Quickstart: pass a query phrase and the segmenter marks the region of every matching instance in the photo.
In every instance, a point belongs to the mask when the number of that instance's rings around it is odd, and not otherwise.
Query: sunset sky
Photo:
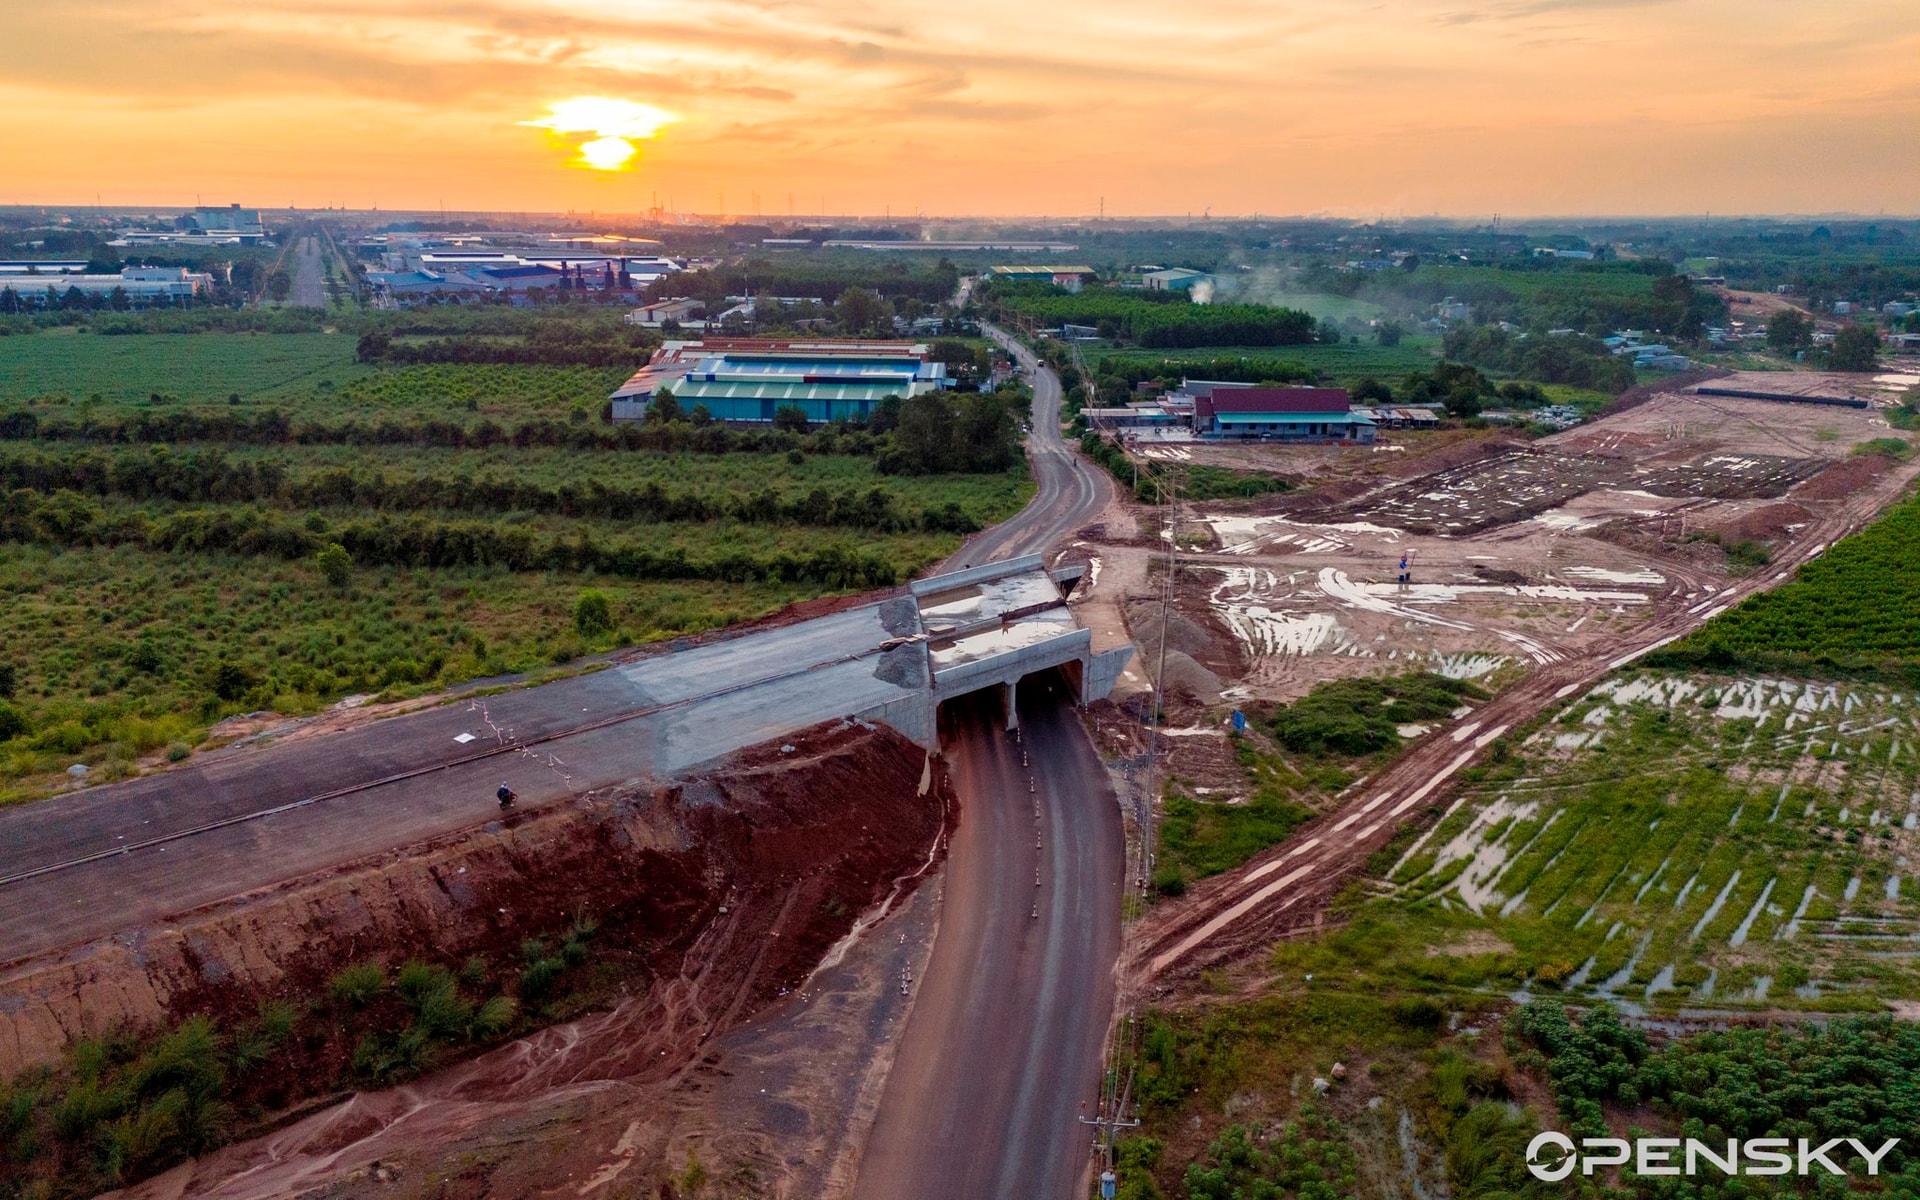
[[[687,212],[786,213],[1071,214],[1162,214],[1478,214],[1920,212],[1920,11],[1915,0],[1395,0],[1367,5],[1283,0],[897,0],[429,0],[7,0],[0,8],[0,203],[215,204],[639,212],[657,201]],[[554,104],[581,96],[618,100],[678,118],[628,142],[640,152],[630,171],[585,170],[582,158],[626,159],[594,132],[549,129]]]

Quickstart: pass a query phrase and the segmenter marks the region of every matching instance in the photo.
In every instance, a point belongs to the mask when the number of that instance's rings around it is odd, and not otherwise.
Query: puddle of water
[[[1717,916],[1743,873],[1737,868],[1689,934],[1689,940],[1697,938],[1705,927]]]
[[[1777,877],[1769,879],[1762,892],[1731,936],[1729,943],[1729,947],[1738,947],[1747,940],[1753,923],[1762,912],[1777,882]]]

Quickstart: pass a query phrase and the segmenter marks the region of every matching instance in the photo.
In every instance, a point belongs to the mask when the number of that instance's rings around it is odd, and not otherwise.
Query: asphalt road
[[[858,1178],[855,1200],[970,1200],[1075,1196],[1085,1177],[1091,1134],[1078,1120],[1097,1100],[1103,1043],[1113,999],[1112,969],[1118,955],[1124,849],[1118,806],[1061,681],[1037,676],[1020,687],[1021,741],[1006,732],[998,704],[990,694],[948,704],[948,748],[962,813],[947,860],[939,930],[883,1095]]]
[[[317,236],[306,236],[296,248],[290,303],[295,306],[323,308],[328,304],[324,284],[324,270],[321,248]]]
[[[960,822],[950,844],[938,933],[884,1090],[858,1175],[855,1200],[1067,1199],[1081,1194],[1092,1135],[1077,1119],[1093,1113],[1113,996],[1112,971],[1119,951],[1124,847],[1117,800],[1064,691],[1046,695],[1047,675],[1021,684],[1021,742],[1012,741],[992,694],[950,702],[943,740],[960,798]],[[1048,549],[1097,516],[1112,494],[1108,476],[1073,452],[1058,433],[1060,382],[1017,343],[1013,349],[1034,382],[1033,429],[1027,449],[1040,489],[1022,513],[972,542],[947,565],[956,568]]]
[[[1004,558],[1045,551],[1097,517],[1113,495],[1110,478],[1084,459],[1059,435],[1059,417],[1062,394],[1058,377],[1050,370],[1040,369],[1032,353],[997,328],[985,326],[986,332],[1011,349],[1033,385],[1032,431],[1027,444],[1028,456],[1039,488],[1034,497],[1018,515],[973,539],[945,564],[945,569],[954,570]]]

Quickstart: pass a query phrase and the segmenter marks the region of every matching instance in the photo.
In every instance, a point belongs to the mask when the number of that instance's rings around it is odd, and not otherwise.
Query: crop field
[[[707,454],[645,451],[594,454],[553,447],[467,449],[384,445],[100,447],[81,443],[0,443],[0,493],[23,486],[49,493],[63,487],[102,497],[206,502],[262,501],[300,510],[550,511],[568,515],[621,514],[653,522],[683,516],[743,512],[742,501],[777,510],[759,514],[770,521],[819,492],[831,499],[883,491],[885,508],[907,525],[928,509],[956,503],[978,525],[987,524],[1023,504],[1028,482],[1021,473],[882,476],[872,456],[756,453]],[[886,520],[862,518],[863,526],[884,527]]]
[[[1816,667],[1824,672],[1852,670],[1905,672],[1920,661],[1920,533],[1920,499],[1909,499],[1867,528],[1833,546],[1829,552],[1802,567],[1795,579],[1773,591],[1752,597],[1662,655],[1658,661],[1723,668],[1739,666],[1769,670]]]
[[[155,393],[179,403],[225,404],[236,393],[245,401],[294,399],[345,386],[373,371],[355,361],[355,337],[346,333],[236,334],[158,334],[110,336],[64,330],[0,338],[0,407],[12,407],[29,400],[62,397],[75,404],[91,402],[97,408],[143,404]]]
[[[1752,1006],[1853,1010],[1920,995],[1915,936],[1920,930],[1920,896],[1911,877],[1920,820],[1920,696],[1873,685],[1687,676],[1637,670],[1602,683],[1521,744],[1496,751],[1499,762],[1382,871],[1388,895],[1361,906],[1354,925],[1376,954],[1421,978],[1556,991],[1636,1010]]]

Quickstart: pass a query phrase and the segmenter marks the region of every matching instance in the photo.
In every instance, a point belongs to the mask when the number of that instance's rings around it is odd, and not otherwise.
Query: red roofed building
[[[1208,437],[1371,443],[1375,438],[1375,421],[1352,411],[1349,395],[1344,389],[1307,387],[1250,388],[1218,388],[1194,399],[1194,428],[1197,435]]]

